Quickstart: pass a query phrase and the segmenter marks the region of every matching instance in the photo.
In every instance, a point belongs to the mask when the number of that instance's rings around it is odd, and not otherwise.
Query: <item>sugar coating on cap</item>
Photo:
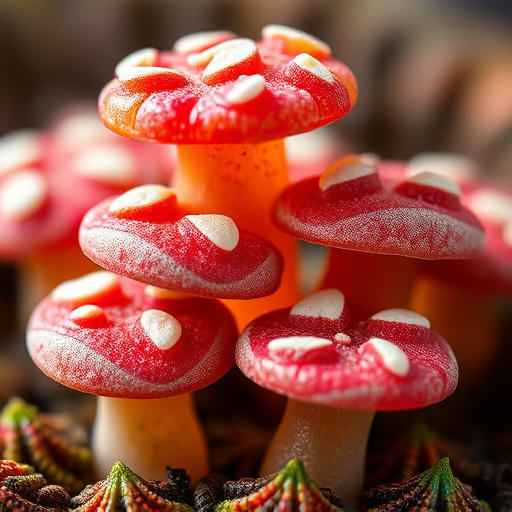
[[[458,375],[457,363],[450,348],[428,325],[428,321],[414,312],[405,310],[389,310],[378,313],[365,321],[349,320],[351,304],[344,304],[348,311],[342,331],[336,330],[330,318],[323,318],[323,324],[319,324],[319,317],[304,317],[299,325],[288,309],[276,311],[257,318],[241,333],[236,350],[236,361],[243,373],[260,386],[296,399],[337,407],[356,409],[398,410],[422,407],[442,400],[455,389]]]
[[[84,217],[80,228],[79,241],[82,249],[87,256],[102,267],[116,273],[159,288],[217,298],[240,298],[247,299],[268,295],[277,289],[281,278],[283,264],[281,256],[272,244],[255,235],[239,230],[231,218],[218,214],[185,215],[175,201],[168,201],[168,194],[171,189],[149,187],[126,193],[122,196],[106,200],[95,207]]]
[[[199,33],[178,40],[171,52],[155,52],[154,49],[141,50],[123,59],[116,68],[117,77],[105,86],[100,96],[99,107],[102,120],[113,131],[128,137],[170,143],[252,143],[282,138],[326,125],[342,117],[352,108],[357,96],[357,85],[351,72],[344,64],[332,58],[327,44],[303,32],[278,25],[271,25],[263,28],[261,41],[237,37],[228,32]],[[175,75],[174,80],[164,78],[164,68]]]
[[[310,178],[290,186],[282,192],[275,206],[274,219],[280,228],[298,238],[309,242],[338,248],[427,259],[462,259],[474,257],[482,250],[485,238],[483,226],[474,214],[460,202],[460,186],[446,178],[432,173],[422,173],[401,181],[402,175],[386,176],[384,180],[379,179],[380,172],[374,173],[375,168],[364,160],[355,160],[353,154],[341,159],[320,178]]]
[[[233,363],[233,354],[237,336],[236,324],[231,314],[223,304],[216,300],[196,298],[156,298],[145,293],[144,286],[132,289],[126,295],[118,281],[120,292],[114,297],[105,286],[93,286],[95,293],[90,293],[83,305],[84,297],[70,301],[69,296],[76,298],[76,292],[52,293],[37,306],[30,320],[27,332],[27,346],[36,365],[50,377],[65,385],[84,392],[112,397],[155,398],[183,393],[208,385],[226,372]],[[90,279],[82,278],[82,283],[98,282],[97,274]],[[63,288],[69,290],[80,283],[75,282]]]

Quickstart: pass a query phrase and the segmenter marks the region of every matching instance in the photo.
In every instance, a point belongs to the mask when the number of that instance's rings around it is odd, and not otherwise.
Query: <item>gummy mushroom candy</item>
[[[471,487],[462,483],[453,475],[448,458],[443,458],[430,469],[408,480],[395,484],[379,486],[370,490],[365,493],[365,502],[362,510],[366,512],[386,511],[390,512],[406,510],[414,511],[451,512],[490,512],[491,508],[484,502],[476,498]]]
[[[329,261],[321,288],[335,287],[342,289],[350,302],[373,311],[390,307],[407,307],[419,259],[463,259],[475,257],[484,245],[484,231],[480,222],[460,201],[460,189],[456,183],[443,176],[430,172],[423,172],[403,180],[381,179],[376,158],[353,154],[342,158],[334,163],[319,177],[310,178],[290,186],[281,193],[275,206],[274,217],[280,228],[299,239],[329,247]]]
[[[147,182],[167,183],[170,179],[174,158],[170,147],[150,145],[118,137],[102,125],[95,110],[85,105],[77,105],[59,112],[45,128],[38,130],[19,130],[0,137],[0,259],[16,263],[19,270],[19,304],[23,328],[32,308],[60,282],[92,271],[96,268],[82,253],[77,243],[77,232],[82,217],[92,206],[104,198]]]
[[[326,289],[308,296],[291,308],[271,312],[256,319],[241,334],[237,346],[236,361],[243,373],[258,385],[287,396],[288,400],[282,421],[268,450],[260,474],[272,474],[293,458],[301,459],[311,477],[319,486],[331,488],[345,504],[359,498],[362,491],[366,446],[370,427],[376,410],[403,410],[423,407],[440,401],[453,392],[457,382],[457,365],[452,352],[445,342],[430,329],[428,320],[412,311],[395,309],[381,311],[363,321],[357,321],[362,314],[346,303],[343,295],[338,289]]]
[[[280,254],[272,245],[259,237],[238,229],[234,221],[228,216],[216,214],[188,215],[180,205],[174,189],[165,186],[148,184],[130,190],[119,196],[105,200],[88,212],[81,225],[79,236],[80,244],[85,254],[98,264],[108,270],[157,287],[213,298],[249,299],[269,295],[277,289],[281,278],[283,262]]]
[[[116,68],[116,78],[106,85],[99,98],[100,116],[107,127],[124,136],[149,141],[177,144],[178,164],[174,182],[179,197],[192,213],[216,213],[230,216],[240,228],[253,230],[275,244],[287,262],[281,288],[271,297],[249,304],[237,302],[233,305],[240,323],[244,325],[261,310],[269,310],[280,304],[294,302],[298,297],[295,241],[278,230],[271,220],[271,206],[277,195],[289,183],[284,146],[284,138],[321,127],[337,120],[349,112],[357,97],[357,87],[353,75],[344,64],[332,58],[329,46],[315,37],[295,29],[277,25],[263,27],[261,41],[255,41],[226,32],[200,33],[186,36],[176,42],[172,51],[160,52],[153,48],[140,50],[122,60]]]
[[[213,299],[193,297],[179,297],[164,290],[136,283],[123,287],[120,277],[106,271],[98,271],[60,285],[36,307],[30,320],[27,332],[27,346],[33,361],[48,376],[68,387],[99,396],[92,442],[93,461],[98,475],[106,475],[115,461],[122,460],[137,472],[155,480],[165,478],[164,466],[185,467],[194,481],[208,472],[206,444],[192,401],[190,392],[210,384],[227,372],[234,363],[234,349],[238,333],[233,316],[222,303]]]

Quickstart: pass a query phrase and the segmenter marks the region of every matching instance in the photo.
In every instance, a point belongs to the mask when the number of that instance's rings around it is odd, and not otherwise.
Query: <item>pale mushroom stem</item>
[[[329,251],[327,267],[320,289],[337,288],[342,291],[347,301],[355,305],[362,307],[371,312],[375,312],[391,308],[408,308],[417,272],[417,259],[392,255],[373,254],[364,252],[331,248]]]
[[[256,233],[272,243],[279,249],[286,263],[280,288],[272,296],[248,301],[227,301],[242,328],[259,315],[274,309],[295,303],[300,297],[298,289],[298,250],[297,241],[277,228],[271,219],[271,210],[276,197],[289,184],[289,179],[283,139],[256,144],[183,145],[177,146],[178,164],[174,183],[180,202],[194,213],[217,213],[229,216],[234,220],[238,227]]]
[[[97,410],[92,436],[92,450],[97,478],[105,478],[114,463],[119,460],[145,479],[167,481],[165,467],[186,468],[192,482],[196,482],[208,473],[208,455],[206,439],[197,416],[190,392],[178,396],[155,399],[137,399],[98,397]]]
[[[344,504],[360,499],[363,490],[366,448],[370,430],[375,411],[342,409],[289,399],[282,420],[266,454],[260,473],[264,476],[279,471],[293,458],[301,459],[311,477],[319,487],[329,487],[337,493]]]

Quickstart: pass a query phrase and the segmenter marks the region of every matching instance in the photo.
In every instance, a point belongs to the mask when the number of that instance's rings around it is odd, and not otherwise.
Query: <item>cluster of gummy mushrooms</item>
[[[506,297],[512,293],[512,197],[498,185],[482,179],[472,163],[457,155],[421,155],[408,162],[388,162],[371,153],[345,155],[325,165],[324,152],[294,166],[286,139],[319,129],[347,115],[359,94],[351,70],[331,56],[330,46],[310,35],[284,26],[268,25],[257,42],[228,32],[198,33],[178,40],[171,51],[140,50],[123,59],[99,97],[100,119],[85,106],[60,114],[45,131],[20,131],[0,138],[0,257],[18,266],[19,325],[26,325],[27,352],[42,374],[75,391],[74,400],[94,399],[90,423],[77,421],[79,405],[58,414],[21,396],[6,396],[0,415],[0,511],[253,511],[321,511],[325,510],[454,511],[512,510],[512,474],[508,430],[510,418],[506,365],[511,361],[501,342]],[[303,139],[301,151],[315,152],[315,144]]]

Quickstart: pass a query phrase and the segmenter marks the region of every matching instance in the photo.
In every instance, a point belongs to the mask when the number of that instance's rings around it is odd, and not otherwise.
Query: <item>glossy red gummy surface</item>
[[[301,44],[289,44],[287,38],[268,34],[264,29],[262,39],[257,42],[232,36],[216,45],[212,42],[192,49],[153,53],[151,66],[160,69],[149,75],[143,73],[142,65],[135,66],[137,73],[121,73],[105,87],[100,96],[99,107],[102,120],[110,129],[127,137],[170,143],[187,144],[252,143],[281,138],[317,128],[343,117],[351,108],[357,95],[357,87],[353,75],[344,64],[332,58],[329,51],[322,46],[308,45],[306,49],[320,65],[321,72],[312,71],[311,67],[318,67],[316,63],[298,64],[294,57],[303,52]],[[246,87],[256,74],[264,79],[250,86],[248,94]],[[166,73],[167,68],[175,73]]]
[[[180,394],[209,385],[227,372],[234,362],[233,353],[238,331],[231,314],[223,304],[216,300],[199,298],[168,298],[152,294],[144,286],[132,286],[122,289],[117,277],[109,277],[110,285],[98,291],[84,292],[71,299],[65,299],[53,293],[43,300],[34,311],[27,330],[27,345],[31,356],[37,366],[51,378],[71,388],[101,396],[140,398],[156,398]],[[171,348],[161,349],[153,341],[142,321],[142,314],[156,311],[166,319],[169,314],[181,324],[181,335]],[[97,315],[73,320],[69,315],[83,305],[95,305],[100,310]],[[162,322],[161,331],[167,328]]]

